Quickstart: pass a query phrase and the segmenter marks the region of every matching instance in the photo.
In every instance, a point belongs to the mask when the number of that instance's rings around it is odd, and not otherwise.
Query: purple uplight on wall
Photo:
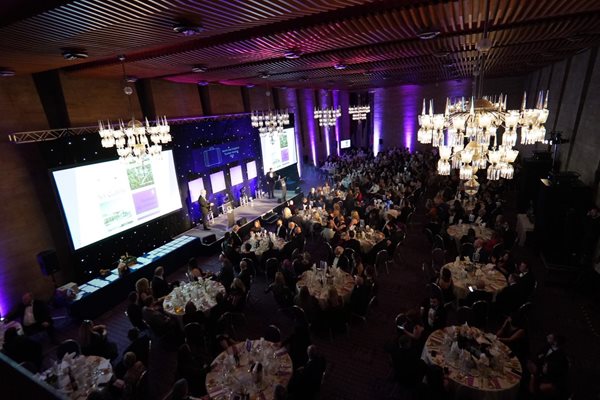
[[[336,145],[336,152],[337,156],[340,156],[340,118],[336,119],[335,131]],[[340,105],[340,100],[339,96],[340,94],[338,90],[335,90],[332,92],[333,96],[333,106],[336,110]]]
[[[331,127],[329,126],[324,126],[322,129],[325,137],[326,155],[328,158],[330,155],[330,133]],[[321,109],[329,108],[328,107],[327,91],[323,90],[321,90],[321,98],[320,105]]]
[[[383,121],[384,105],[384,94],[383,89],[375,89],[373,96],[373,111],[372,115],[373,121],[373,152],[375,156],[379,153],[380,149],[379,143],[382,136]]]
[[[316,143],[316,123],[314,117],[314,99],[312,90],[303,90],[302,93],[304,104],[306,116],[306,124],[309,135],[310,147],[314,166],[318,166],[317,160]]]

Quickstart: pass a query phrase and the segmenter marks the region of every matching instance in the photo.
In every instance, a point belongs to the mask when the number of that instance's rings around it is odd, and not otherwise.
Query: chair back
[[[494,245],[492,251],[492,255],[497,258],[498,258],[503,254],[505,250],[505,246],[504,243],[498,243]]]
[[[472,243],[466,242],[461,245],[461,251],[460,255],[463,257],[468,257],[471,259],[472,259],[474,251],[474,246]]]
[[[332,247],[330,243],[326,242],[324,242],[326,248],[328,260],[332,259],[334,256],[334,252]]]
[[[384,267],[387,271],[387,264],[389,260],[389,254],[387,250],[383,249],[378,252],[376,256],[375,267],[376,272],[379,273],[380,268]]]
[[[431,282],[428,286],[429,292],[429,296],[432,297],[438,298],[442,303],[444,303],[443,294],[443,292],[439,285],[436,285],[438,284]]]
[[[446,263],[445,259],[446,253],[444,252],[446,251],[441,248],[434,248],[432,251],[432,265],[437,274],[445,264]]]
[[[433,245],[434,241],[434,236],[432,230],[428,228],[425,228],[424,231],[427,238],[431,245]]]
[[[518,313],[522,320],[526,322],[529,320],[531,313],[532,305],[533,304],[529,301],[521,305],[518,310]]]
[[[61,361],[65,354],[73,353],[77,356],[81,354],[80,344],[76,340],[68,339],[59,344],[56,351],[57,360]]]
[[[144,400],[148,399],[149,392],[148,387],[148,372],[146,369],[140,376],[135,386],[133,399],[138,400]]]
[[[434,248],[438,248],[445,249],[445,241],[443,237],[439,234],[436,234],[433,239],[433,246]]]
[[[240,261],[245,261],[247,265],[247,268],[250,273],[252,278],[254,278],[256,274],[256,267],[253,260],[249,258],[245,257]]]
[[[275,275],[278,271],[280,267],[280,263],[278,259],[274,257],[270,258],[266,261],[265,269],[265,273],[267,281],[267,282],[271,282],[274,281]]]
[[[472,307],[473,313],[472,324],[477,327],[484,330],[487,324],[489,309],[489,304],[485,301],[481,300],[473,303]]]
[[[473,313],[472,308],[467,306],[463,306],[458,308],[456,315],[456,319],[457,325],[462,325],[466,323],[471,324]]]
[[[206,332],[203,326],[196,322],[185,324],[184,331],[186,342],[190,345],[198,345],[203,343]]]
[[[396,316],[395,321],[395,326],[397,331],[400,332],[402,331],[399,327],[404,325],[407,321],[407,318],[405,314],[404,313],[400,313]]]
[[[273,325],[269,325],[266,330],[264,334],[264,335],[265,340],[275,343],[277,343],[281,342],[281,332],[279,328],[277,326]]]

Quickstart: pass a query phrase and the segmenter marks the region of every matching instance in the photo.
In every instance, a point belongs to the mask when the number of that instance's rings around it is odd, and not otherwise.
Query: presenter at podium
[[[274,173],[272,168],[270,168],[266,175],[266,184],[268,192],[268,195],[269,199],[275,198],[274,197],[274,188],[277,178],[276,174]]]
[[[287,189],[286,181],[284,176],[281,176],[279,180],[281,186],[282,196],[282,200],[280,201],[284,202],[286,201]]]
[[[206,189],[205,191],[204,189],[200,191],[200,195],[198,199],[198,204],[199,204],[202,215],[202,223],[205,231],[206,230],[211,230],[208,226],[208,216],[210,208],[212,205],[212,203],[209,203],[206,199]]]

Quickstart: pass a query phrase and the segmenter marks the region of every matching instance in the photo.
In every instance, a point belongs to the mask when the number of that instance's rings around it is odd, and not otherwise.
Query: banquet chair
[[[434,248],[432,251],[432,267],[434,271],[435,271],[437,275],[443,266],[444,266],[446,262],[445,258],[446,254],[445,250],[441,248]]]
[[[312,238],[320,237],[323,230],[323,226],[319,223],[314,223],[312,229]]]
[[[350,248],[346,248],[344,251],[343,255],[348,259],[348,270],[350,273],[354,273],[354,271],[356,264],[356,260],[355,253],[354,249]]]
[[[275,275],[278,271],[280,267],[280,263],[278,259],[274,257],[267,259],[265,266],[265,275],[266,283],[267,287],[271,282],[273,282],[275,278]]]
[[[492,256],[496,257],[497,258],[501,257],[505,250],[505,246],[504,243],[501,242],[494,245],[492,251]]]
[[[430,297],[434,297],[441,300],[443,304],[445,302],[443,298],[443,292],[439,285],[437,285],[437,284],[433,282],[427,285],[427,286],[429,294]]]
[[[394,249],[392,256],[392,260],[398,265],[402,264],[401,263],[401,256],[403,241],[401,241],[397,243]]]
[[[431,246],[432,245],[433,247],[434,240],[434,236],[432,230],[428,228],[426,228],[425,227],[424,232]]]
[[[366,323],[370,311],[373,307],[377,300],[376,296],[374,294],[369,301],[365,310],[364,314],[356,313],[357,312],[352,313],[352,316],[357,318],[361,320],[364,323]]]
[[[461,251],[460,253],[461,257],[469,257],[471,260],[474,252],[474,247],[472,243],[466,242],[461,245]]]
[[[411,228],[411,226],[413,215],[415,213],[411,212],[407,215],[406,220],[406,224],[407,230]]]
[[[185,342],[189,345],[192,352],[197,353],[199,349],[204,349],[205,352],[208,352],[207,333],[205,327],[200,324],[196,322],[185,324],[184,328]]]
[[[433,268],[431,264],[423,261],[422,266],[422,271],[424,283],[427,285],[435,280],[437,276],[436,277],[436,272]]]
[[[394,327],[395,327],[395,331],[397,335],[402,335],[403,333],[403,329],[399,328],[400,327],[404,325],[407,321],[407,316],[403,313],[399,313],[396,317]]]
[[[488,319],[489,309],[489,304],[485,301],[481,300],[473,303],[471,307],[472,311],[472,319],[471,321],[472,325],[477,327],[483,330],[486,328]]]
[[[440,248],[444,250],[445,250],[445,241],[443,237],[439,234],[436,234],[433,238],[433,247],[436,248]]]
[[[327,260],[332,260],[334,257],[334,252],[332,247],[330,243],[326,242],[324,242],[326,248],[327,254]]]
[[[472,319],[473,315],[473,311],[471,307],[465,306],[461,306],[463,307],[459,307],[456,313],[456,324],[458,325],[462,325],[466,323],[471,324]]]
[[[138,380],[135,385],[133,396],[133,400],[145,400],[149,398],[148,377],[148,372],[146,369],[140,376]]]
[[[267,327],[267,328],[264,333],[263,337],[268,341],[274,343],[280,343],[282,339],[280,329],[276,326],[272,324]]]
[[[375,269],[376,275],[379,275],[379,270],[382,266],[385,267],[386,272],[389,276],[389,255],[388,251],[384,249],[379,251],[376,256],[375,265]]]
[[[246,317],[243,313],[233,312],[226,312],[221,316],[217,322],[217,329],[219,333],[225,334],[236,340],[238,331],[238,326],[245,325],[248,323]]]
[[[60,343],[56,351],[57,360],[62,360],[65,354],[74,353],[76,356],[81,354],[80,344],[75,340],[71,339],[67,339]]]
[[[518,314],[522,321],[528,322],[531,315],[532,303],[529,301],[521,305],[518,310]]]

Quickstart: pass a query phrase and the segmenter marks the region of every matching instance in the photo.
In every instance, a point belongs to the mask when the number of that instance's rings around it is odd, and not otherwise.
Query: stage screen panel
[[[202,190],[204,189],[204,185],[203,178],[199,178],[188,182],[188,187],[190,195],[191,202],[197,202],[198,199]]]
[[[296,163],[297,159],[295,132],[294,128],[290,127],[283,130],[278,139],[273,140],[267,136],[267,137],[260,137],[263,166],[265,173],[271,168],[276,171]]]
[[[242,167],[240,166],[235,166],[230,169],[231,185],[234,186],[243,183],[244,179],[243,180]]]
[[[257,177],[257,172],[256,163],[255,161],[251,161],[246,164],[248,178],[249,180]]]
[[[74,249],[76,250],[182,208],[172,151],[162,151],[162,156],[152,158],[146,162],[138,164],[126,164],[117,160],[52,171],[53,177],[61,203]]]
[[[349,139],[345,140],[342,140],[340,143],[340,147],[341,149],[350,148],[351,146],[351,140]]]
[[[219,171],[210,175],[211,184],[212,188],[212,194],[217,193],[226,189],[225,177],[223,171]]]

